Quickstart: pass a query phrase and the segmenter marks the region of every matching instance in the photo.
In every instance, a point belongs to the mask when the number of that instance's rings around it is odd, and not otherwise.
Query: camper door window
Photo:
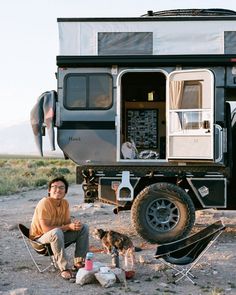
[[[184,130],[190,130],[203,128],[203,124],[204,120],[207,120],[209,126],[210,111],[206,107],[207,103],[204,104],[203,93],[203,81],[198,80],[196,81],[171,81],[170,88],[171,97],[170,104],[170,127],[171,133],[175,133]]]
[[[65,76],[64,85],[64,104],[65,108],[70,109],[107,109],[111,107],[112,103],[112,76],[108,74],[102,74],[69,74]]]

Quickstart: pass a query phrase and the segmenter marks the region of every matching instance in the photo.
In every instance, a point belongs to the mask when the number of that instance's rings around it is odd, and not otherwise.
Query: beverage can
[[[85,262],[85,270],[88,270],[89,271],[93,269],[93,258],[94,254],[92,252],[88,252],[86,255]]]

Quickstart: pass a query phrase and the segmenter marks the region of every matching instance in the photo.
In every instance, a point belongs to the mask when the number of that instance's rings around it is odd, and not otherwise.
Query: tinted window
[[[87,97],[86,90],[86,77],[80,76],[69,76],[66,80],[66,96],[65,98],[66,106],[70,108],[86,107],[86,95]]]
[[[106,109],[110,107],[112,103],[112,77],[107,74],[82,74],[84,75],[76,74],[70,74],[65,77],[65,97],[64,104],[66,108],[73,109],[82,109],[80,108],[89,109]]]
[[[224,34],[224,53],[227,54],[236,54],[236,31],[225,31]]]
[[[124,55],[145,54],[153,54],[153,32],[98,32],[98,55]]]

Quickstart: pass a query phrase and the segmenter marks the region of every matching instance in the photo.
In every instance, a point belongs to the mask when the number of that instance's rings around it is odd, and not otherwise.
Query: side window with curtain
[[[93,74],[87,73],[89,74],[69,74],[65,77],[64,86],[65,84],[64,93],[64,104],[65,108],[74,110],[79,109],[109,109],[112,105],[112,76],[108,74]]]
[[[172,113],[171,111],[171,125],[173,126],[172,131],[192,129],[198,129],[202,127],[202,83],[201,81],[170,81],[170,110],[176,110]]]

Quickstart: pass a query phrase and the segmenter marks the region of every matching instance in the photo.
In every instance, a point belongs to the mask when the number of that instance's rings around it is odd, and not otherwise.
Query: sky
[[[166,0],[162,1],[154,0],[59,0],[8,0],[6,1],[1,1],[0,10],[0,34],[1,38],[0,47],[0,58],[1,62],[0,79],[0,128],[29,120],[30,111],[34,105],[39,95],[44,91],[56,89],[56,85],[55,73],[57,69],[56,64],[56,57],[59,52],[57,18],[62,17],[138,17],[144,14],[149,10],[157,11],[168,9],[193,8],[222,8],[236,10],[236,0]]]

